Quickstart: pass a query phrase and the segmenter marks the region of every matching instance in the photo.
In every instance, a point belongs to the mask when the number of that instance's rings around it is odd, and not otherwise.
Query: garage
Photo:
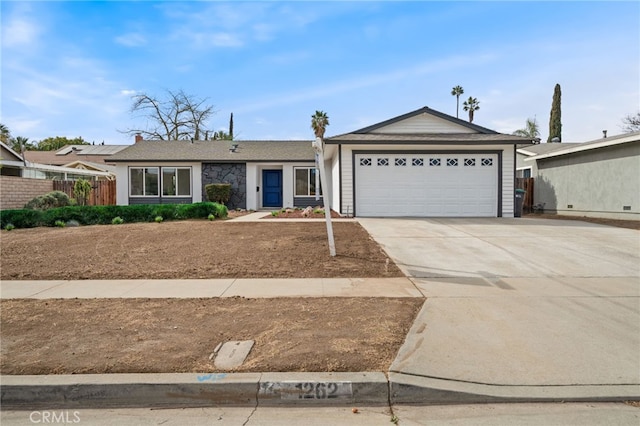
[[[355,215],[363,217],[495,217],[499,215],[499,201],[500,187],[499,183],[500,157],[497,152],[434,152],[400,152],[390,153],[366,152],[354,153],[354,165]]]

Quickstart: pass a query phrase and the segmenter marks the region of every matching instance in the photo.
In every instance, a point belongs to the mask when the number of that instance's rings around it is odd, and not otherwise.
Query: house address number
[[[351,382],[279,382],[275,383],[262,383],[262,392],[276,396],[279,394],[281,399],[292,400],[319,400],[342,399],[350,399],[353,395]]]

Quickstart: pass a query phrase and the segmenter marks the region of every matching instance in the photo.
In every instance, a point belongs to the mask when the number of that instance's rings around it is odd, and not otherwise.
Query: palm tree
[[[459,98],[464,92],[463,88],[458,85],[452,88],[451,94],[452,96],[456,96],[456,100],[457,104],[456,109],[456,118],[458,118],[459,106]]]
[[[469,96],[468,100],[463,103],[463,108],[464,110],[469,112],[469,122],[472,123],[473,121],[474,116],[474,112],[480,109],[479,105],[479,101],[475,98]]]
[[[11,136],[10,132],[7,126],[5,125],[0,123],[0,141],[6,144],[10,142]]]
[[[327,115],[325,112],[317,110],[313,116],[312,114],[311,127],[313,130],[316,137],[323,140],[326,128],[329,124],[329,120]]]
[[[514,131],[513,135],[526,137],[533,139],[538,138],[540,135],[539,127],[536,118],[532,119],[528,118],[526,121],[525,128]]]
[[[23,149],[26,150],[33,146],[28,141],[30,140],[26,137],[18,136],[19,137],[11,138],[10,142],[10,146],[12,150],[16,151],[18,153],[22,153]]]

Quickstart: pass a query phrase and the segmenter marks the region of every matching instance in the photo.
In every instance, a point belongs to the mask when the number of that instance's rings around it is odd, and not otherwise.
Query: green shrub
[[[43,210],[47,210],[53,208],[61,207],[70,205],[70,199],[67,194],[61,191],[53,191],[43,195],[36,197],[28,202],[24,207],[26,209]]]
[[[116,225],[124,223],[124,221],[120,216],[113,218],[111,223]]]
[[[155,219],[154,219],[156,223],[160,223],[163,222],[163,217],[161,216],[156,216]]]
[[[279,215],[280,211],[272,211],[271,214],[271,216],[275,217]]]
[[[55,226],[58,227],[64,228],[66,226],[66,222],[62,220],[56,220],[55,222]]]
[[[9,223],[3,228],[7,231],[10,231],[16,228],[15,227],[13,224]]]
[[[172,204],[160,204],[154,206],[152,212],[154,216],[160,216],[164,219],[169,220],[175,219],[176,211],[176,206],[178,205]]]
[[[164,220],[187,219],[204,219],[212,215],[221,219],[228,215],[227,207],[221,204],[208,202],[191,204],[136,205],[124,206],[68,206],[43,210],[18,209],[12,210],[5,210],[0,213],[0,228],[4,229],[7,224],[11,224],[16,228],[29,228],[43,226],[56,226],[56,221],[62,221],[66,223],[73,221],[83,225],[111,224],[113,218],[118,217],[127,223],[144,222],[152,222],[159,216]]]
[[[231,195],[231,184],[227,183],[216,183],[205,185],[205,190],[209,201],[218,203],[222,204],[226,204],[229,200]]]
[[[43,219],[43,211],[38,210],[18,209],[13,210],[5,210],[0,213],[0,223],[2,228],[5,228],[8,224],[12,224],[16,228],[31,228],[40,226],[44,226]]]
[[[213,214],[209,214],[207,218],[210,222],[211,221],[215,220],[216,216]]]

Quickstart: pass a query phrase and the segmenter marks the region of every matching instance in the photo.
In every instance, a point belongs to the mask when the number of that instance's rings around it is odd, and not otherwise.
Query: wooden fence
[[[116,180],[99,180],[97,181],[90,181],[92,189],[87,201],[88,205],[116,205]],[[76,198],[73,191],[75,183],[75,181],[65,180],[62,181],[58,180],[53,180],[53,189],[64,192],[71,198]]]
[[[523,203],[523,213],[530,213],[533,211],[534,199],[534,178],[516,178],[516,189],[521,189],[525,190],[524,198]]]

